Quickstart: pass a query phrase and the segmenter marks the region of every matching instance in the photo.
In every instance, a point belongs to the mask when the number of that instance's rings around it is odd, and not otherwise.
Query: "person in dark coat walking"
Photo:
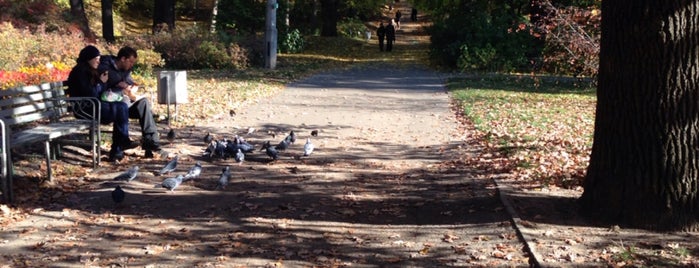
[[[399,11],[401,10],[397,10],[395,14],[395,27],[396,29],[400,29],[400,23],[402,15],[403,14]]]
[[[387,40],[386,47],[386,51],[390,52],[391,51],[392,51],[394,40],[395,42],[395,29],[393,21],[392,21],[385,27],[386,29],[386,42]]]
[[[417,20],[417,12],[418,12],[416,8],[413,7],[411,11],[411,21],[416,22]]]
[[[386,33],[386,29],[383,24],[382,22],[381,22],[377,30],[377,34],[378,38],[380,51],[384,51],[384,42]]]

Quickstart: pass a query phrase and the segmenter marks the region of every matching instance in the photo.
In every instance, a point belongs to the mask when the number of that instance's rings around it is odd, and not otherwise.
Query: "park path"
[[[57,202],[35,210],[25,219],[4,227],[0,239],[3,260],[12,266],[55,267],[93,266],[106,267],[142,266],[147,267],[373,267],[528,266],[528,259],[491,180],[483,178],[463,164],[473,149],[468,143],[468,134],[459,128],[441,74],[417,65],[373,63],[342,70],[329,70],[288,85],[281,93],[238,109],[233,117],[200,122],[195,126],[179,129],[175,147],[166,146],[166,150],[180,156],[180,164],[175,174],[182,174],[198,160],[204,167],[201,178],[183,183],[174,193],[152,188],[164,178],[155,174],[167,160],[161,159],[134,161],[142,168],[139,177],[130,184],[110,180],[122,170],[100,170],[84,178],[85,186],[69,196],[55,196]],[[202,157],[204,133],[211,132],[220,138],[240,135],[258,147],[266,140],[276,144],[293,129],[299,140],[276,161],[270,161],[261,151],[252,152],[241,166],[231,160]],[[114,207],[109,194],[118,183],[128,193],[124,204]],[[214,188],[224,166],[231,166],[231,184],[223,191]],[[302,145],[309,136],[317,148],[310,157],[300,157]],[[417,41],[406,34],[396,49]],[[414,31],[409,23],[404,23],[399,35]],[[399,3],[406,18],[409,14],[404,3]],[[318,136],[310,136],[312,130],[318,130]]]
[[[62,202],[32,212],[30,217],[4,230],[0,238],[4,258],[10,263],[26,259],[39,266],[69,267],[78,264],[102,266],[203,267],[414,267],[528,265],[526,256],[491,180],[479,179],[458,160],[468,154],[450,107],[449,96],[438,73],[414,66],[394,69],[379,65],[367,65],[346,70],[327,71],[292,84],[278,94],[246,107],[232,118],[204,123],[181,135],[173,152],[182,157],[176,174],[184,173],[196,161],[202,162],[204,170],[200,179],[186,182],[172,194],[152,187],[164,178],[155,175],[165,160],[142,162],[140,176],[130,184],[110,181],[118,172],[103,172],[84,179],[88,185]],[[300,138],[276,161],[271,161],[261,152],[252,153],[242,165],[236,165],[233,160],[202,158],[203,134],[210,131],[221,137],[243,136],[256,146],[265,141],[278,142],[292,129]],[[319,135],[312,138],[318,149],[308,158],[299,157],[303,142],[313,130],[319,130]],[[108,195],[115,185],[120,183],[128,194],[124,204],[115,208]],[[233,174],[230,185],[224,190],[214,190],[223,166],[230,166]]]

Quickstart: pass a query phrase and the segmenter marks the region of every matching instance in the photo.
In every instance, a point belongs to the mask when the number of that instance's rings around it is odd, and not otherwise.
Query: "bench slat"
[[[48,141],[73,133],[89,129],[92,125],[91,121],[81,120],[72,120],[70,121],[63,121],[46,125],[40,125],[34,128],[16,132],[13,132],[11,138],[11,147],[15,148],[28,143]]]

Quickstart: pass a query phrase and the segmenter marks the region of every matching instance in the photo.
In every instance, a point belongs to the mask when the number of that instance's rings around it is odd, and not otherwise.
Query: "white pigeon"
[[[312,144],[310,138],[307,138],[307,140],[304,146],[304,152],[303,156],[308,156],[313,152],[314,148],[314,144]]]

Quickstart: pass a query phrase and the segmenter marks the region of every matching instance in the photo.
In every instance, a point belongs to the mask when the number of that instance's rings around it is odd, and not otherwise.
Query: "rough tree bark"
[[[70,4],[71,14],[79,24],[82,31],[86,39],[92,42],[96,41],[96,34],[90,29],[88,20],[84,6],[84,0],[70,0]]]
[[[153,21],[152,30],[154,34],[159,32],[163,30],[170,31],[175,29],[175,0],[154,0],[154,6]]]
[[[103,38],[109,43],[115,42],[114,28],[113,17],[113,0],[101,0],[102,24]]]
[[[338,34],[337,30],[338,12],[338,0],[321,0],[321,16],[322,20],[321,31],[321,36],[337,36]]]
[[[659,230],[697,230],[698,209],[699,151],[699,0],[664,1],[637,0],[633,1],[602,1],[602,32],[594,141],[583,194],[580,200],[584,212],[598,220],[610,221],[621,225]]]

